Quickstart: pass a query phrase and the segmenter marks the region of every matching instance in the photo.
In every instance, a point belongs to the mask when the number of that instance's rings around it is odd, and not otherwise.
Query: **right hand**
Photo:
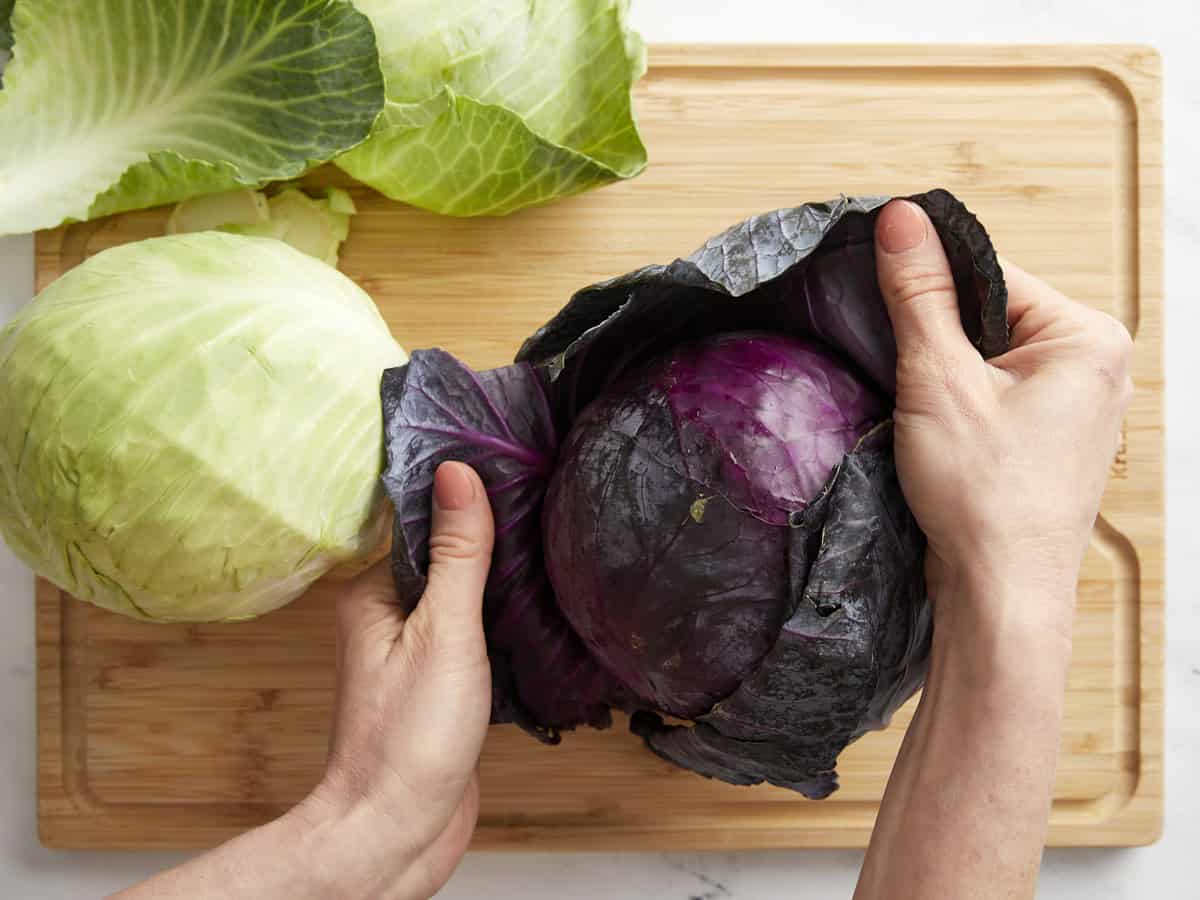
[[[899,476],[907,501],[929,541],[926,572],[938,619],[986,616],[1005,627],[1050,626],[1069,640],[1078,572],[1117,446],[1122,419],[1132,395],[1130,334],[1116,319],[1072,301],[1024,271],[1005,263],[1011,350],[985,362],[962,330],[954,282],[944,250],[925,212],[907,201],[892,201],[879,216],[876,231],[878,277],[897,339],[898,353],[895,448]],[[1040,597],[1015,609],[954,609],[957,598],[1009,594],[1005,587]]]

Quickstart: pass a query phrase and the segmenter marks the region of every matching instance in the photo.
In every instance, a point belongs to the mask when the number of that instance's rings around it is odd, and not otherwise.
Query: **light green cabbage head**
[[[345,171],[391,198],[454,216],[500,215],[636,175],[646,166],[646,151],[637,129],[630,91],[647,66],[644,43],[628,24],[629,0],[468,0],[354,0],[376,29],[388,100],[369,141],[336,160]]]
[[[384,452],[379,387],[382,371],[407,359],[369,297],[337,270],[276,240],[205,231],[155,239],[104,251],[58,279],[0,332],[0,532],[16,553],[40,574],[81,598],[126,615],[157,620],[202,621],[248,618],[286,604],[335,564],[365,556],[385,537],[386,511],[379,480]]]
[[[295,177],[366,139],[385,99],[375,34],[367,18],[343,0],[21,0],[14,5],[0,0],[0,44],[13,40],[13,59],[6,69],[0,107],[0,234],[19,233],[171,202],[191,196]],[[2,20],[11,12],[11,35]]]

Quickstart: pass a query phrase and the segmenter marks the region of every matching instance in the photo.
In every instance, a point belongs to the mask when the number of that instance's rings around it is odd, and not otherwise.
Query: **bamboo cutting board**
[[[1001,252],[1075,297],[1118,316],[1136,336],[1136,393],[1079,589],[1079,611],[1051,827],[1055,845],[1145,844],[1159,835],[1162,809],[1163,459],[1160,81],[1157,55],[1141,48],[921,48],[867,47],[658,47],[636,95],[652,166],[637,180],[503,220],[441,219],[351,186],[360,209],[341,266],[372,295],[406,347],[443,346],[477,367],[499,365],[580,286],[652,262],[668,261],[749,214],[844,193],[903,194],[942,185],[956,192],[987,224]],[[278,814],[303,795],[321,774],[333,688],[332,600],[339,585],[328,580],[291,607],[245,625],[155,626],[128,621],[77,603],[43,582],[38,586],[39,811],[42,840],[54,847],[203,847]],[[841,790],[824,802],[810,802],[782,789],[729,787],[674,768],[647,752],[625,728],[568,735],[558,749],[542,746],[511,727],[492,728],[482,762],[483,802],[476,848],[717,849],[864,845],[912,705],[889,729],[855,743],[841,758]],[[166,213],[151,211],[41,233],[37,242],[38,287],[102,248],[161,233]],[[314,179],[349,183],[328,169]]]

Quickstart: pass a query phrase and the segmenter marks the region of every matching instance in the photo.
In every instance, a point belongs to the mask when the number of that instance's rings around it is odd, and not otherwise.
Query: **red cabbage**
[[[836,757],[850,741],[885,722],[923,681],[932,626],[922,572],[924,540],[902,496],[892,454],[890,414],[896,350],[874,270],[873,223],[886,198],[842,199],[759,215],[712,239],[686,260],[646,268],[582,290],[522,347],[515,365],[477,374],[442,351],[417,351],[407,366],[386,372],[383,384],[388,460],[385,484],[397,510],[392,566],[403,598],[415,599],[425,581],[432,472],[445,459],[463,460],[479,469],[495,510],[499,535],[483,613],[493,671],[493,722],[515,722],[547,742],[577,725],[607,726],[614,708],[631,714],[631,727],[653,752],[685,768],[735,784],[773,783],[821,798],[836,788]],[[950,193],[934,191],[909,198],[927,211],[952,263],[964,330],[985,358],[1008,347],[1003,276],[985,229]]]

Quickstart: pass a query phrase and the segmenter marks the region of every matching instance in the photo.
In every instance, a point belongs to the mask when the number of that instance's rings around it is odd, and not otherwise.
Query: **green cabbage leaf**
[[[190,196],[292,178],[365,140],[385,101],[374,31],[366,17],[342,0],[190,0],[174,4],[148,0],[18,0],[11,12],[12,61],[6,69],[0,107],[0,234],[19,233],[177,201]],[[0,0],[0,43],[5,39],[3,0]]]
[[[345,171],[395,200],[456,216],[501,215],[636,175],[646,166],[646,151],[636,127],[630,89],[645,71],[646,57],[643,41],[627,24],[629,0],[562,0],[534,3],[523,0],[474,0],[452,3],[441,0],[355,0],[376,28],[386,83],[387,105],[369,141],[336,160]]]
[[[0,0],[0,52],[9,51],[12,46],[11,19],[12,12],[15,0]]]

